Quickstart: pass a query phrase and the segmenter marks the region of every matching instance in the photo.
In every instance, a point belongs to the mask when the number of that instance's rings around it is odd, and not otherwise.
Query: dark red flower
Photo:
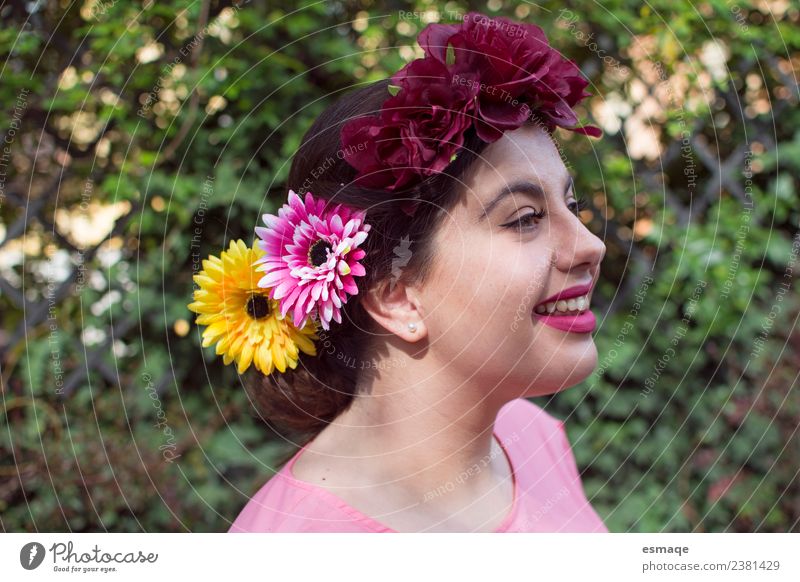
[[[592,93],[583,91],[588,84],[575,64],[562,56],[550,46],[543,30],[535,24],[520,23],[501,17],[491,18],[479,13],[472,12],[465,15],[461,25],[430,24],[420,34],[418,40],[426,55],[448,65],[456,77],[463,75],[477,76],[481,84],[476,106],[476,129],[480,138],[489,143],[499,139],[505,131],[516,129],[529,118],[533,110],[545,122],[592,135],[601,135],[598,128],[575,128],[578,121],[571,107]]]
[[[341,138],[345,160],[358,171],[357,182],[368,187],[399,190],[446,168],[462,145],[465,131],[474,124],[479,138],[487,142],[497,141],[504,132],[518,128],[533,116],[552,130],[556,125],[586,135],[599,136],[603,133],[596,127],[579,125],[572,107],[591,94],[585,91],[588,83],[576,65],[551,47],[542,29],[534,24],[518,23],[502,17],[493,18],[474,12],[467,14],[460,24],[429,24],[417,38],[426,56],[413,61],[391,76],[390,97],[383,103],[380,115],[356,118],[343,125]]]
[[[432,59],[418,59],[410,63],[392,77],[393,87],[400,87],[398,92],[383,103],[380,115],[355,119],[344,126],[341,136],[345,160],[360,172],[359,185],[397,191],[424,176],[440,172],[449,165],[452,157],[463,143],[463,133],[472,123],[468,113],[477,90],[453,84],[452,77],[446,66]],[[366,148],[358,146],[365,143],[370,144]]]

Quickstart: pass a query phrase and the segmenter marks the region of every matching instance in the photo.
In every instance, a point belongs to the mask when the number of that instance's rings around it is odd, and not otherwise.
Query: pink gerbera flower
[[[364,223],[366,212],[355,211],[341,204],[327,208],[325,199],[315,200],[310,192],[305,193],[305,202],[291,189],[287,203],[279,210],[278,215],[263,214],[266,227],[256,227],[255,231],[260,238],[259,246],[267,253],[253,265],[261,263],[255,270],[267,272],[258,282],[260,288],[270,288],[269,297],[279,301],[282,318],[292,308],[295,327],[302,328],[310,317],[318,320],[327,331],[331,320],[341,323],[341,306],[346,303],[348,295],[356,295],[358,291],[354,276],[364,276],[366,269],[358,262],[367,252],[358,248],[366,238],[371,226]]]

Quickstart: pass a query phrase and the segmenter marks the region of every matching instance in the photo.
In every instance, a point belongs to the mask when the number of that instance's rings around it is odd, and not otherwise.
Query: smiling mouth
[[[582,296],[550,302],[540,304],[535,307],[534,312],[541,315],[566,316],[572,316],[579,315],[589,310],[590,304],[590,296],[587,294]]]

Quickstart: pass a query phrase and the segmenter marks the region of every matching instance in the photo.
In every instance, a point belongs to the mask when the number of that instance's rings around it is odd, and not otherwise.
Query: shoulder
[[[587,498],[577,463],[565,429],[564,423],[527,399],[517,399],[507,403],[498,414],[496,425],[497,436],[505,439],[512,458],[516,463],[515,472],[526,499],[520,531],[541,531],[544,526],[550,531],[573,531],[577,532],[604,531],[608,529]],[[579,446],[587,446],[578,441]]]
[[[287,475],[285,467],[263,485],[249,500],[229,528],[228,533],[265,532],[363,532],[372,530],[359,520],[359,516],[352,514],[344,504],[339,502],[331,495],[309,484],[305,484]]]
[[[564,430],[563,422],[552,415],[536,404],[524,398],[517,398],[506,403],[499,411],[496,420],[497,430],[506,438],[513,438],[515,433],[520,438],[523,432],[527,435],[532,433],[536,436],[557,436],[563,434]]]
[[[496,431],[501,440],[516,452],[518,458],[530,468],[537,467],[540,471],[547,468],[546,473],[551,477],[566,481],[575,486],[580,484],[579,472],[563,421],[555,417],[536,404],[524,398],[519,398],[508,402],[499,411],[496,421]]]
[[[509,444],[510,458],[516,463],[515,474],[523,494],[523,507],[516,525],[519,531],[608,532],[607,528],[587,497],[573,451],[566,433],[564,423],[527,399],[517,399],[506,403],[498,414],[495,432]],[[586,439],[578,439],[577,446],[585,446]]]

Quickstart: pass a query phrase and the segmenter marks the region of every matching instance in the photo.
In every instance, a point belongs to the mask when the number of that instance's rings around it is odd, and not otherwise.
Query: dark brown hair
[[[361,299],[367,290],[389,281],[392,276],[392,263],[400,257],[410,257],[402,267],[399,279],[423,285],[428,277],[435,251],[431,242],[436,229],[443,217],[454,206],[462,192],[461,186],[467,170],[486,145],[471,128],[465,135],[465,142],[456,159],[445,170],[402,192],[377,191],[363,188],[351,183],[357,172],[342,159],[339,135],[342,124],[355,117],[377,113],[387,96],[388,78],[348,93],[327,108],[310,127],[293,159],[287,186],[302,196],[307,191],[334,204],[340,203],[366,211],[366,221],[372,227],[363,246],[367,256],[361,261],[366,270],[366,276],[356,278],[359,293],[349,297],[342,310],[342,324],[332,322],[328,332],[319,326],[316,357],[301,353],[297,368],[266,375],[253,370],[245,383],[247,391],[263,420],[278,432],[301,444],[307,443],[353,401],[362,361],[370,352],[370,339],[380,329],[362,306]],[[422,200],[412,218],[400,209],[403,202],[417,197]]]

